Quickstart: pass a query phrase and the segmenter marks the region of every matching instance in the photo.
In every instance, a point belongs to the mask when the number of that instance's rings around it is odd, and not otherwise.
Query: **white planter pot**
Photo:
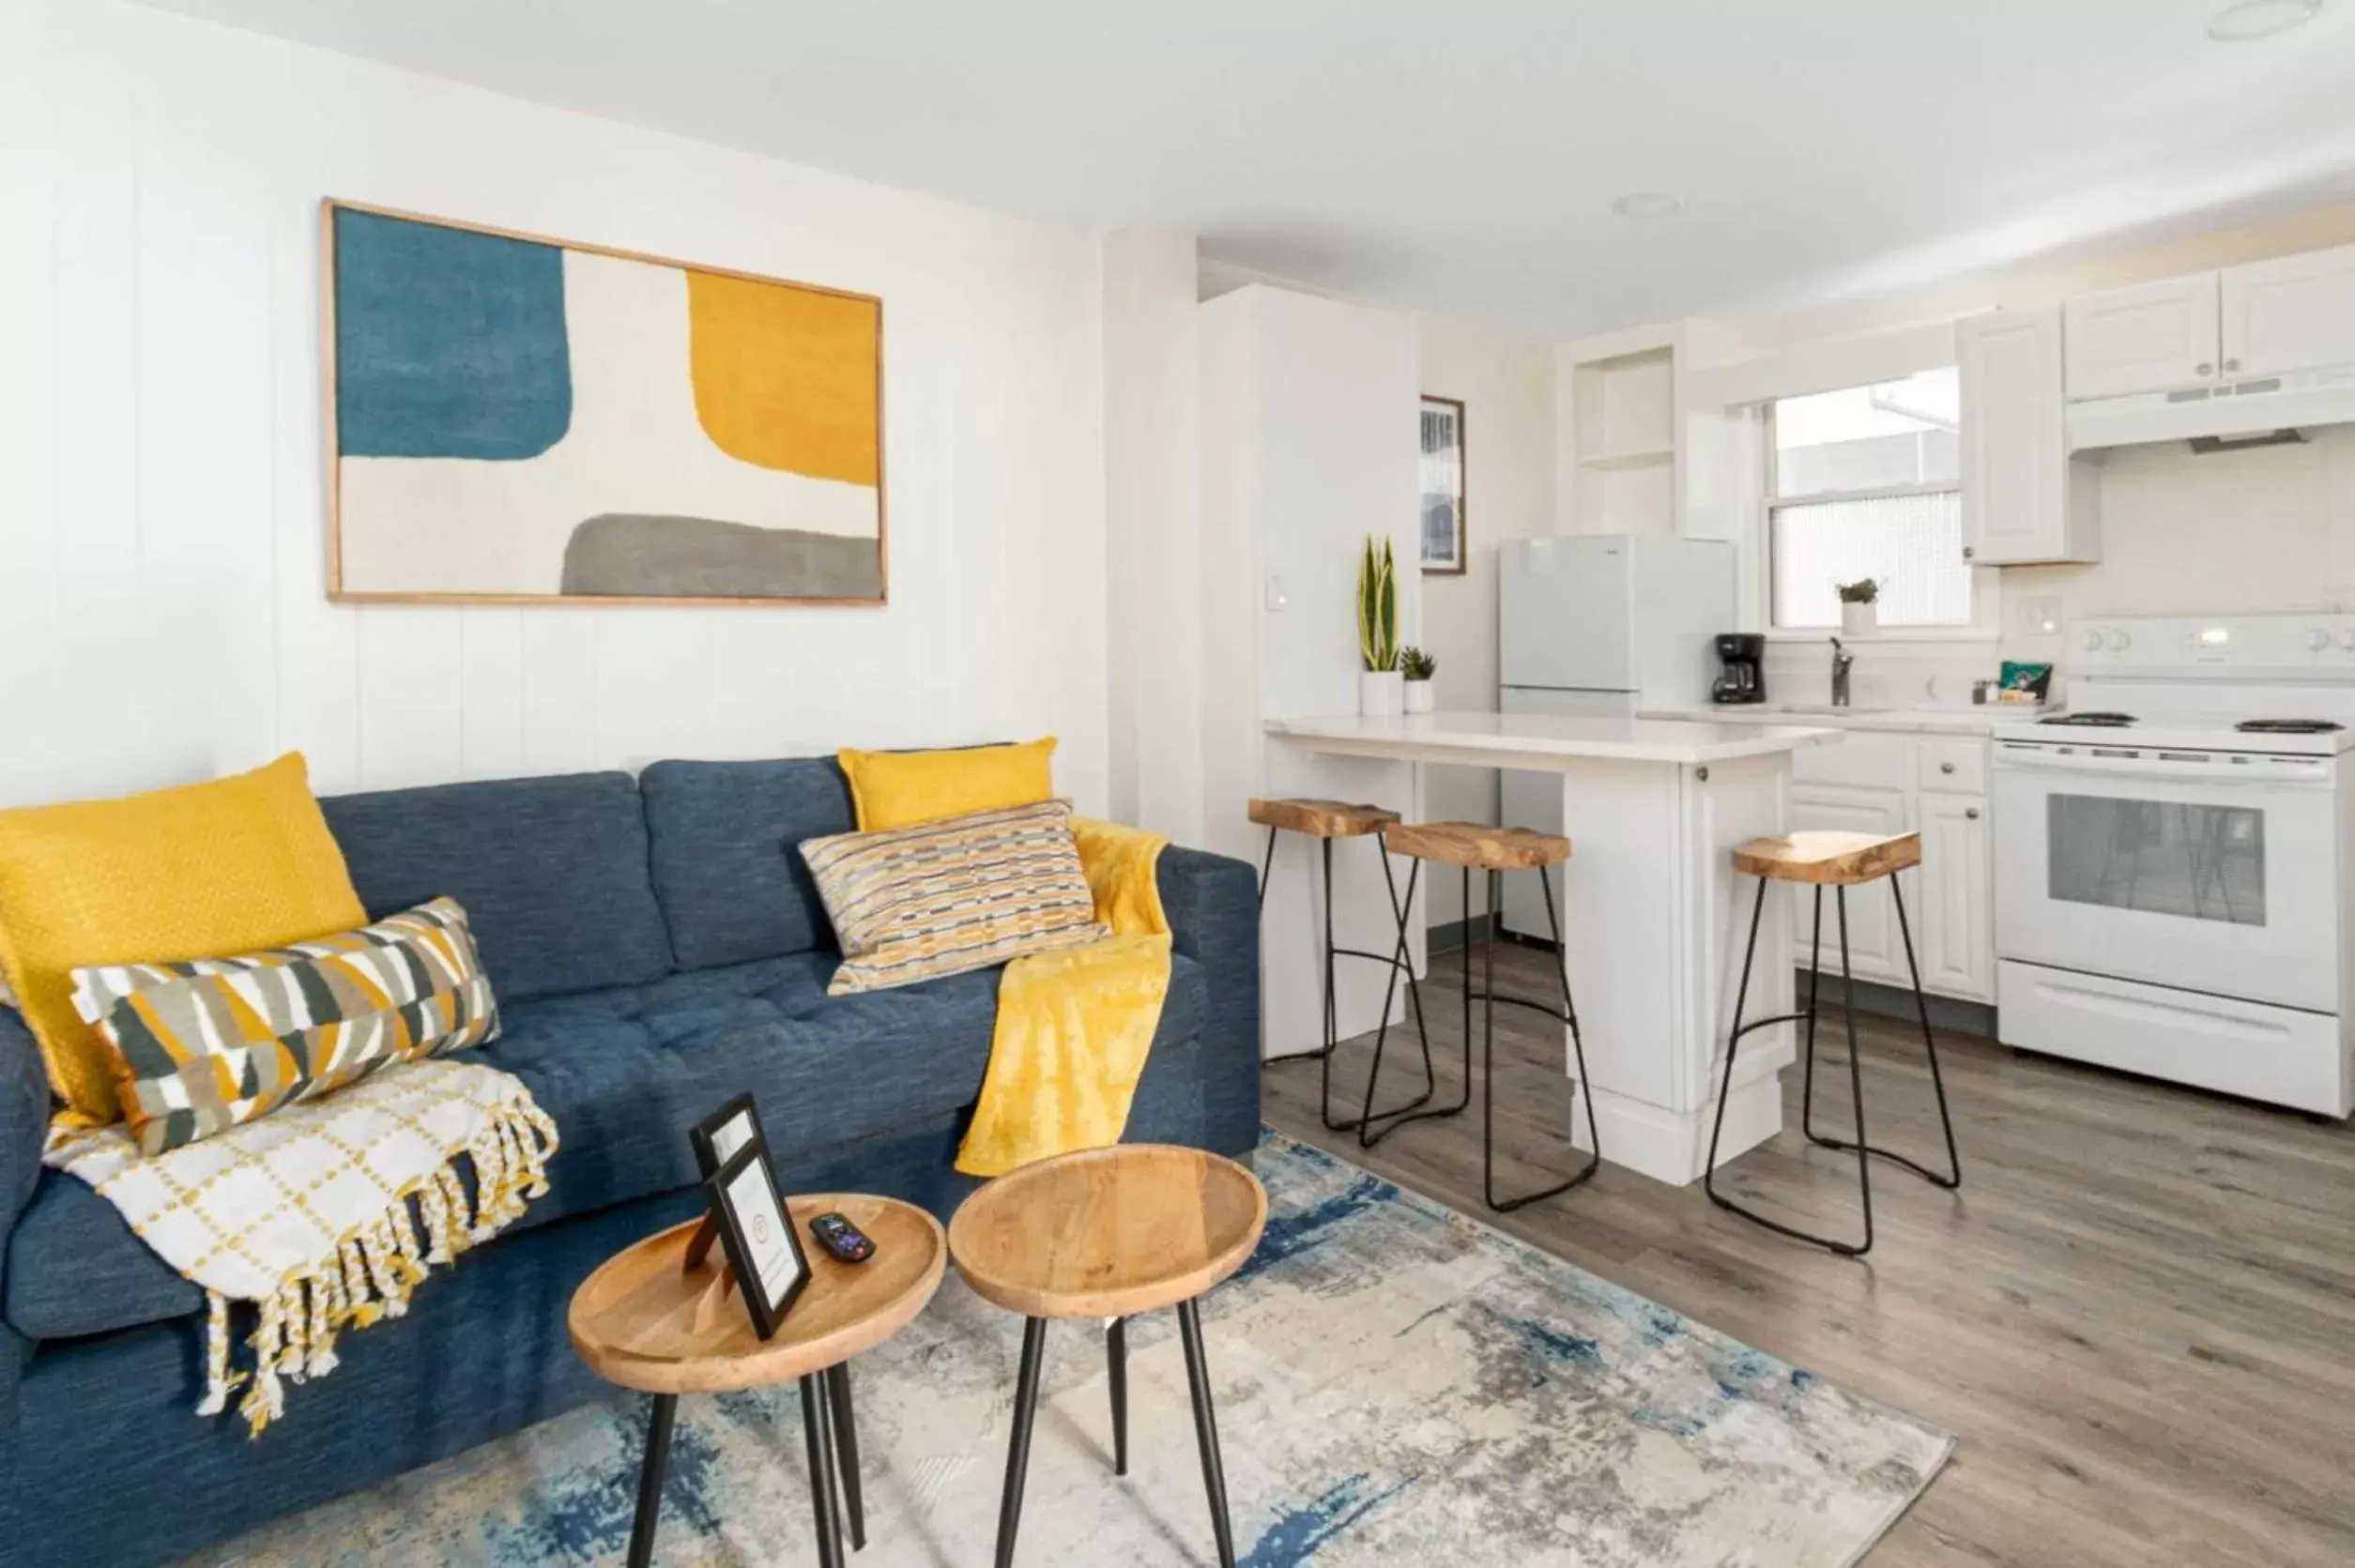
[[[1435,709],[1435,700],[1432,682],[1427,679],[1403,681],[1404,711],[1409,714],[1430,713]]]
[[[1359,677],[1360,713],[1369,717],[1387,717],[1399,715],[1403,710],[1402,677],[1397,670],[1376,672],[1361,671]]]
[[[1877,625],[1877,603],[1873,601],[1853,602],[1843,601],[1841,607],[1843,634],[1851,637],[1867,636],[1874,632]]]

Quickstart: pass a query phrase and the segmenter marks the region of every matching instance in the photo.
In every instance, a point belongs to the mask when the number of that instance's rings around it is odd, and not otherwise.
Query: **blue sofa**
[[[290,1392],[285,1416],[253,1442],[235,1417],[199,1418],[202,1294],[155,1257],[85,1184],[38,1164],[49,1097],[36,1047],[13,1013],[0,1009],[0,1561],[14,1565],[149,1562],[173,1558],[611,1393],[569,1349],[563,1314],[576,1284],[619,1247],[697,1211],[687,1128],[740,1089],[753,1091],[788,1190],[865,1190],[905,1197],[945,1217],[971,1185],[950,1164],[982,1077],[994,1019],[995,970],[840,999],[824,995],[838,954],[795,844],[854,825],[845,782],[831,759],[730,763],[664,761],[645,769],[331,797],[322,804],[372,918],[447,893],[466,906],[503,1012],[503,1035],[482,1054],[524,1079],[562,1132],[550,1189],[507,1234],[421,1286],[408,1317],[345,1336],[331,1378]],[[1160,859],[1158,886],[1174,931],[1173,980],[1126,1135],[1245,1154],[1258,1140],[1257,936],[1252,869],[1237,860],[1171,847]]]

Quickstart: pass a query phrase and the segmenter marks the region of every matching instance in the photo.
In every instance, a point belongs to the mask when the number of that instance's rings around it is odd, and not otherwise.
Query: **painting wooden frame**
[[[1425,574],[1458,575],[1468,571],[1466,497],[1468,473],[1464,402],[1425,393],[1421,398],[1419,426],[1421,433],[1420,470],[1422,486],[1416,525],[1420,564]],[[1444,508],[1453,525],[1443,530],[1448,537],[1449,549],[1434,553],[1433,508]],[[1452,430],[1453,443],[1433,449],[1434,433],[1443,435]],[[1445,483],[1439,471],[1452,468],[1452,485]]]
[[[876,296],[619,249],[328,197],[321,205],[320,312],[322,386],[322,443],[329,599],[344,603],[383,603],[624,606],[629,605],[782,607],[803,606],[884,607],[889,600],[889,532],[885,455],[883,301]],[[337,214],[357,214],[681,272],[856,302],[873,310],[873,457],[875,539],[873,595],[797,594],[482,591],[367,587],[352,583],[345,536],[346,500],[339,415]]]

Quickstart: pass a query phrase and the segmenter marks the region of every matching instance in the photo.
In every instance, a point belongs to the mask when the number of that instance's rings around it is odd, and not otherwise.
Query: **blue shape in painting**
[[[572,398],[560,248],[338,207],[334,213],[337,446],[341,455],[521,461],[547,451],[570,428]]]

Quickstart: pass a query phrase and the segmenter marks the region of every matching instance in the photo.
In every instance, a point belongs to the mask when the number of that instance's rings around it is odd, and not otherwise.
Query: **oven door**
[[[2338,1008],[2335,767],[2333,759],[1998,743],[1995,758],[1996,940],[2000,956],[2019,961],[2320,1012]]]

